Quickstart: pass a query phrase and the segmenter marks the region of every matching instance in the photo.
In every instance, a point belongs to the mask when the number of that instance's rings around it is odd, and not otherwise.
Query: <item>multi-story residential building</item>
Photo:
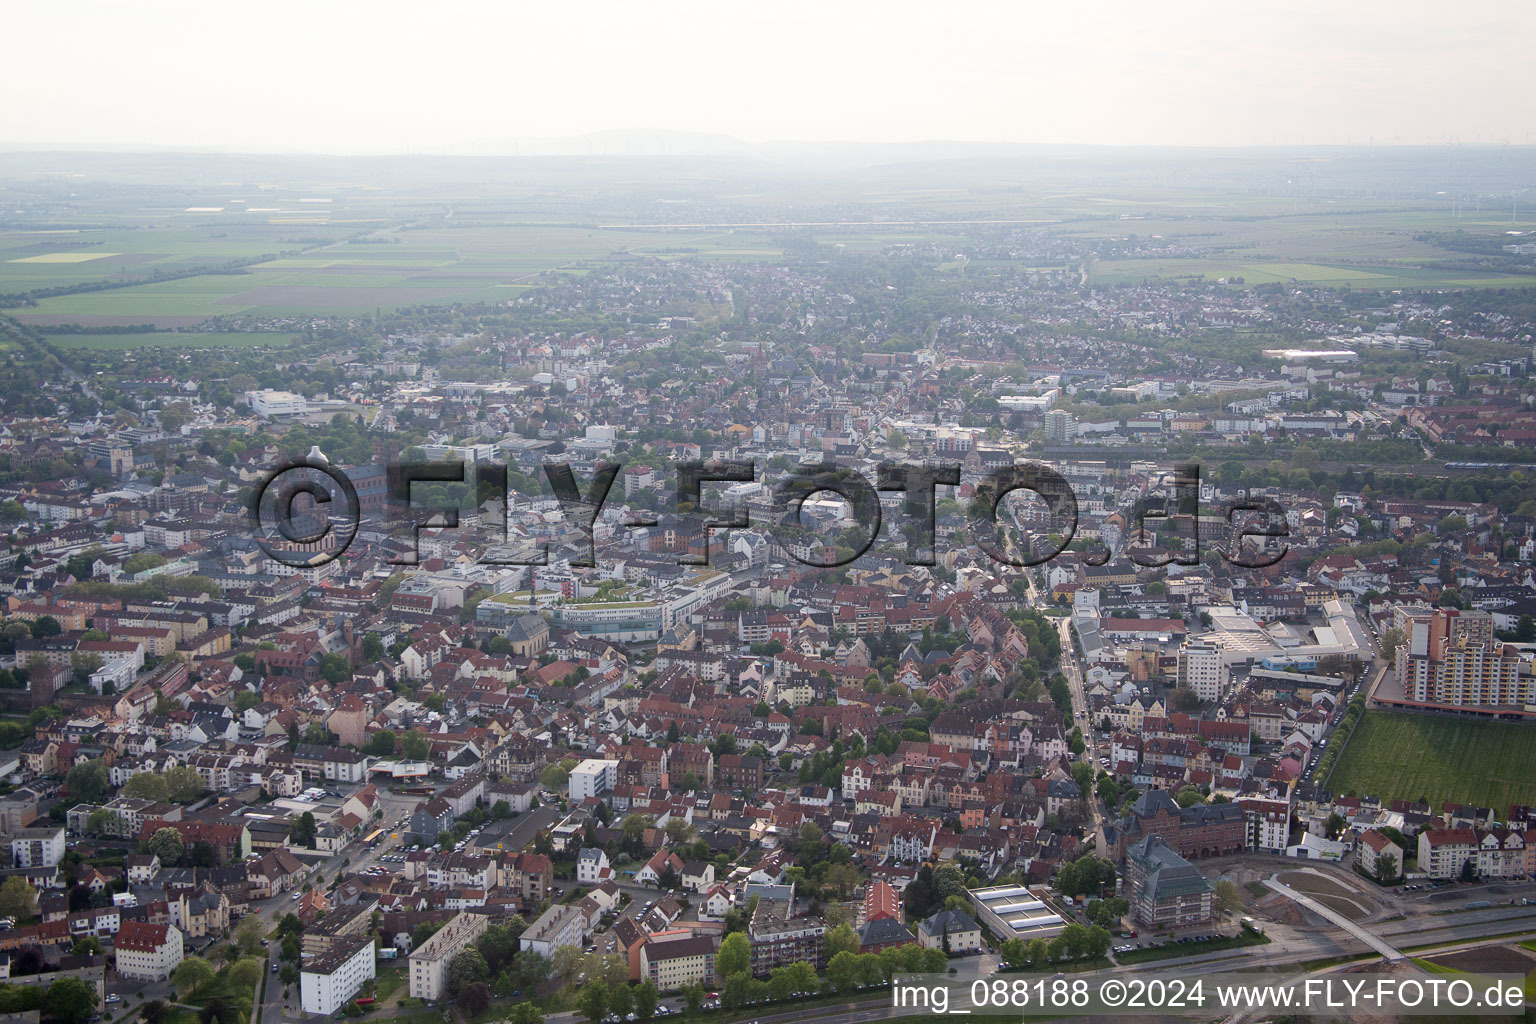
[[[520,938],[521,949],[536,952],[547,958],[552,956],[555,950],[564,946],[581,946],[587,933],[587,918],[576,906],[556,904],[529,925]]]
[[[1177,686],[1190,688],[1202,702],[1214,702],[1219,699],[1222,691],[1228,680],[1228,668],[1222,650],[1214,644],[1199,640],[1186,640],[1179,648],[1177,666]]]
[[[819,917],[807,915],[795,916],[792,887],[788,899],[761,897],[748,927],[748,938],[751,948],[752,970],[755,976],[766,977],[773,968],[803,960],[820,969],[825,966],[825,922]]]
[[[1363,833],[1356,848],[1356,858],[1358,867],[1369,876],[1385,881],[1390,881],[1400,876],[1402,872],[1403,862],[1402,853],[1392,840],[1379,830],[1372,828]],[[1392,859],[1389,873],[1385,879],[1380,879],[1383,854],[1390,854]]]
[[[61,826],[49,827],[30,827],[9,834],[12,867],[51,867],[60,863],[66,850],[65,829]]]
[[[1289,844],[1291,811],[1289,799],[1276,797],[1240,797],[1237,802],[1247,814],[1248,828],[1247,845],[1251,848],[1265,853],[1283,854]]]
[[[1419,832],[1417,861],[1419,869],[1433,878],[1442,879],[1457,878],[1469,862],[1475,871],[1477,852],[1477,832],[1471,828],[1452,829],[1424,829]]]
[[[1418,867],[1432,878],[1453,879],[1460,877],[1470,863],[1472,872],[1482,879],[1493,879],[1522,877],[1530,873],[1530,852],[1533,839],[1532,833],[1510,828],[1470,828],[1426,829],[1418,833]]]
[[[942,949],[957,955],[979,951],[984,948],[981,927],[970,915],[960,911],[943,910],[919,923],[916,940],[921,947]]]
[[[617,783],[619,762],[613,760],[589,759],[580,763],[571,771],[568,784],[570,801],[574,803],[610,791]]]
[[[368,935],[352,936],[338,942],[328,951],[305,962],[302,967],[300,981],[301,1006],[306,1013],[324,1016],[334,1014],[368,982],[376,977],[376,959],[373,939]]]
[[[1166,928],[1201,924],[1211,920],[1214,912],[1214,888],[1207,879],[1158,835],[1149,835],[1126,850],[1125,870],[1126,896],[1138,921],[1150,927]]]
[[[323,918],[306,927],[301,937],[303,954],[307,957],[322,957],[350,945],[355,938],[365,935],[371,922],[372,912],[378,906],[376,898],[361,899],[357,904],[345,904],[331,908]]]
[[[642,943],[639,951],[641,975],[653,982],[659,991],[666,992],[676,991],[690,984],[712,985],[715,981],[715,956],[717,945],[715,938],[710,935],[691,935],[650,939]]]
[[[414,998],[436,1001],[446,993],[447,971],[451,960],[486,932],[490,920],[486,915],[460,912],[410,954],[408,973],[410,995]]]
[[[595,885],[603,880],[610,872],[610,865],[605,852],[600,848],[584,848],[578,853],[576,869],[577,880],[580,884],[588,886]]]
[[[1469,612],[1438,608],[1430,613],[1406,615],[1406,640],[1395,652],[1396,676],[1402,687],[1403,700],[1413,704],[1444,707],[1525,707],[1536,703],[1536,675],[1532,675],[1530,662],[1522,657],[1513,645],[1497,642],[1492,635],[1491,616],[1486,612]]]
[[[167,979],[183,958],[183,937],[181,931],[169,923],[153,924],[141,921],[123,922],[114,940],[116,967],[121,976],[141,981],[159,981]]]
[[[716,767],[716,784],[719,789],[732,789],[755,790],[762,786],[762,762],[760,758],[749,755],[727,754],[718,757]]]

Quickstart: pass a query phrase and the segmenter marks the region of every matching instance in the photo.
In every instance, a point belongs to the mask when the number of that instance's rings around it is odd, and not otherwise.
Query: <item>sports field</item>
[[[1360,722],[1326,785],[1333,792],[1413,801],[1424,797],[1434,809],[1447,801],[1494,808],[1503,815],[1511,804],[1536,804],[1536,724],[1479,721],[1430,715],[1369,710]]]

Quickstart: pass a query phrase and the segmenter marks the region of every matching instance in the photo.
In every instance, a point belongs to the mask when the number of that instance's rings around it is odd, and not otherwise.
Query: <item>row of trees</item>
[[[722,1006],[734,1009],[753,1002],[786,1000],[794,997],[817,994],[825,988],[835,992],[845,992],[888,983],[896,973],[943,973],[947,968],[947,957],[941,949],[928,949],[912,944],[888,948],[877,953],[859,953],[857,937],[853,936],[851,942],[841,932],[853,933],[847,925],[842,925],[828,933],[828,962],[825,985],[812,964],[802,961],[774,968],[766,980],[755,978],[752,973],[750,944],[744,933],[727,934],[716,954],[716,971],[724,979],[720,990]],[[702,999],[702,991],[691,986],[683,991],[684,999],[693,1010]],[[589,1016],[584,1002],[581,1007],[583,1014],[594,1022],[602,1018]]]
[[[1026,963],[1037,968],[1067,960],[1103,958],[1108,952],[1111,942],[1111,933],[1103,924],[1086,925],[1071,923],[1065,926],[1060,934],[1048,940],[1041,938],[1026,940],[1017,938],[1005,940],[1001,945],[999,952],[1004,961],[1015,967]]]
[[[1328,748],[1319,760],[1314,778],[1327,783],[1332,771],[1354,730],[1364,715],[1366,704],[1364,694],[1353,699],[1347,707]]]

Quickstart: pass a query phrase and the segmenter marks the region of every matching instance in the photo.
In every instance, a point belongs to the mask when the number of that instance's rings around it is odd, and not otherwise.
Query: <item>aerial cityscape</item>
[[[349,1018],[411,1024],[930,1022],[951,1014],[1247,1021],[1523,1016],[1536,984],[1536,196],[1530,139],[1362,136],[1145,141],[995,135],[972,143],[825,135],[810,111],[801,143],[676,115],[679,127],[556,132],[504,120],[470,149],[382,141],[312,145],[259,121],[249,146],[155,132],[131,146],[94,122],[46,136],[0,113],[0,827],[0,1012],[10,1024],[280,1024]]]

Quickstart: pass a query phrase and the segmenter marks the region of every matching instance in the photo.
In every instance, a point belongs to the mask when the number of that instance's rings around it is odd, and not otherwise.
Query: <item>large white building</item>
[[[268,417],[301,415],[309,411],[309,402],[302,396],[291,392],[268,389],[245,391],[245,399],[255,414]]]
[[[618,762],[610,760],[590,759],[583,761],[572,770],[569,779],[569,797],[572,802],[580,801],[610,791],[617,783]]]
[[[311,959],[302,966],[300,982],[302,1010],[308,1014],[330,1015],[335,1013],[362,988],[366,982],[376,977],[375,943],[369,935],[344,936],[335,941],[329,952]]]
[[[9,834],[12,866],[28,868],[56,866],[61,862],[66,850],[64,826],[23,828]]]
[[[1221,650],[1215,644],[1200,640],[1186,640],[1178,652],[1177,681],[1179,686],[1191,688],[1202,702],[1217,702],[1229,676],[1229,671]]]
[[[1039,888],[1033,890],[1017,885],[1001,885],[970,890],[968,894],[982,921],[994,934],[1006,939],[1017,938],[1028,940],[1039,938],[1049,939],[1061,933],[1067,923],[1054,908],[1045,902],[1046,890]]]
[[[580,947],[585,941],[587,929],[587,919],[580,909],[572,905],[555,904],[527,927],[520,937],[521,950],[534,952],[547,958],[553,957],[554,951],[564,946]]]
[[[447,971],[452,959],[480,937],[488,928],[489,919],[486,915],[460,912],[412,953],[409,959],[409,992],[412,997],[425,1000],[436,1000],[442,998],[446,991]]]
[[[153,924],[131,920],[123,922],[114,940],[114,952],[118,973],[124,977],[142,981],[158,981],[167,979],[183,958],[183,935],[176,926],[168,924]]]

